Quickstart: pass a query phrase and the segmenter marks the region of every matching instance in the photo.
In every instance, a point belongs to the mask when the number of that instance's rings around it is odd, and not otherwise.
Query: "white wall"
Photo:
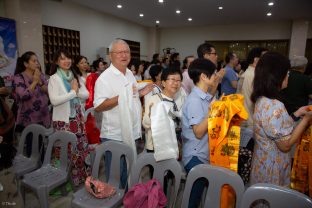
[[[291,35],[291,31],[292,23],[290,22],[276,22],[278,23],[252,24],[226,25],[222,25],[202,27],[173,28],[167,29],[165,28],[161,29],[160,48],[162,54],[162,48],[175,48],[180,54],[181,59],[188,55],[197,55],[196,50],[199,45],[205,41],[230,40],[260,40],[283,39],[290,39]]]
[[[108,47],[113,40],[117,38],[121,38],[141,42],[141,47],[140,54],[147,57],[148,51],[148,28],[108,15],[99,12],[77,4],[67,0],[63,0],[62,2],[58,2],[47,0],[42,0],[42,21],[44,25],[52,26],[69,29],[80,31],[80,41],[81,55],[86,56],[91,63],[95,58],[96,60],[97,50],[102,47]]]

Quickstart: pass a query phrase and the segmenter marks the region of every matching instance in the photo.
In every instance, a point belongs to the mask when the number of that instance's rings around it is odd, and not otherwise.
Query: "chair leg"
[[[67,196],[68,193],[67,188],[67,182],[64,183],[66,184],[64,184],[60,187],[61,191],[61,195],[63,196]]]
[[[26,202],[25,193],[25,187],[21,184],[18,192],[19,192],[20,195],[22,199],[23,207],[25,207],[25,200]]]
[[[39,199],[40,207],[43,208],[47,208],[49,207],[48,202],[48,194],[47,187],[39,187],[37,190],[37,194]]]

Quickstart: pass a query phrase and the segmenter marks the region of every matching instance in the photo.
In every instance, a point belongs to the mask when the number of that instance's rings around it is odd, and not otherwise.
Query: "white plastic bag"
[[[159,161],[169,159],[177,159],[179,154],[174,122],[169,115],[169,108],[162,101],[152,106],[151,111],[151,128],[152,136],[154,147],[154,156],[156,161]]]

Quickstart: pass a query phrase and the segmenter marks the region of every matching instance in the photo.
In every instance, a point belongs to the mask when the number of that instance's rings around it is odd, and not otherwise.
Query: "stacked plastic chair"
[[[22,195],[25,202],[25,187],[29,188],[37,194],[41,208],[49,208],[48,197],[50,191],[55,188],[63,185],[63,189],[64,188],[68,179],[69,174],[70,170],[70,161],[68,157],[68,147],[70,143],[72,151],[76,147],[76,143],[77,139],[75,134],[65,131],[59,131],[52,134],[49,138],[49,142],[42,167],[32,172],[25,175],[22,181],[21,186]],[[57,140],[60,146],[61,150],[60,157],[60,167],[54,167],[51,163],[51,159],[53,146]]]

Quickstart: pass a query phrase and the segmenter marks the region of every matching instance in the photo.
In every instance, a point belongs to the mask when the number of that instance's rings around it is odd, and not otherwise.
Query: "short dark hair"
[[[158,60],[159,56],[159,53],[157,53],[153,55],[152,59],[151,64],[157,64],[161,62]]]
[[[186,69],[187,67],[187,63],[189,58],[194,58],[194,56],[192,55],[188,56],[187,55],[183,61],[183,64],[182,69]]]
[[[198,58],[204,58],[204,56],[206,53],[210,53],[212,50],[212,48],[216,48],[211,44],[207,43],[202,43],[204,44],[199,45],[197,49],[197,52]]]
[[[232,59],[234,58],[234,53],[232,52],[228,52],[225,57],[225,63],[228,64],[231,60]]]
[[[173,75],[177,74],[180,75],[181,80],[182,82],[183,77],[180,69],[179,69],[175,67],[169,67],[166,69],[162,70],[161,79],[161,81],[163,81],[167,80],[169,75]]]
[[[254,58],[257,58],[255,57],[260,58],[261,56],[263,51],[267,51],[267,49],[260,47],[255,47],[257,48],[252,48],[249,52],[247,56],[246,62],[247,60],[248,65],[253,64],[254,60]]]
[[[161,73],[163,68],[159,65],[155,65],[151,66],[151,67],[149,71],[149,73],[153,82],[156,82],[156,76],[157,76]]]
[[[104,63],[103,62],[101,59],[96,59],[98,60],[93,61],[92,65],[95,71],[97,71],[97,70],[99,67],[100,62]]]
[[[155,60],[157,60],[159,56],[159,53],[155,53],[155,55],[154,53],[152,59]]]
[[[170,57],[171,62],[172,61],[175,61],[176,59],[179,55],[179,53],[173,53]]]
[[[204,74],[209,78],[212,76],[216,69],[216,65],[209,60],[202,58],[198,58],[192,62],[188,70],[189,77],[193,80],[194,84],[198,83],[200,79],[200,75],[203,73]]]
[[[64,54],[65,57],[70,58],[71,58],[71,56],[68,51],[62,48],[58,50],[53,54],[53,61],[51,65],[50,72],[51,75],[55,74],[57,70],[58,66],[57,64],[59,57],[60,59],[62,54]],[[72,68],[71,69],[72,71]]]
[[[262,56],[257,64],[255,71],[255,75],[253,85],[253,91],[251,97],[252,102],[256,102],[259,97],[264,96],[271,99],[280,99],[280,92],[282,85],[283,81],[285,78],[290,67],[290,62],[288,58],[276,52],[268,52]]]
[[[60,57],[61,59],[62,54],[66,57],[71,59],[71,56],[68,51],[63,48],[62,48],[58,50],[54,53],[53,58],[53,63],[51,65],[50,71],[50,75],[52,75],[56,73],[57,72],[57,68],[59,67],[57,63],[59,59]],[[79,88],[80,86],[79,78],[78,76],[74,70],[73,71],[72,64],[69,70],[73,72],[74,77],[77,81],[78,83]]]

